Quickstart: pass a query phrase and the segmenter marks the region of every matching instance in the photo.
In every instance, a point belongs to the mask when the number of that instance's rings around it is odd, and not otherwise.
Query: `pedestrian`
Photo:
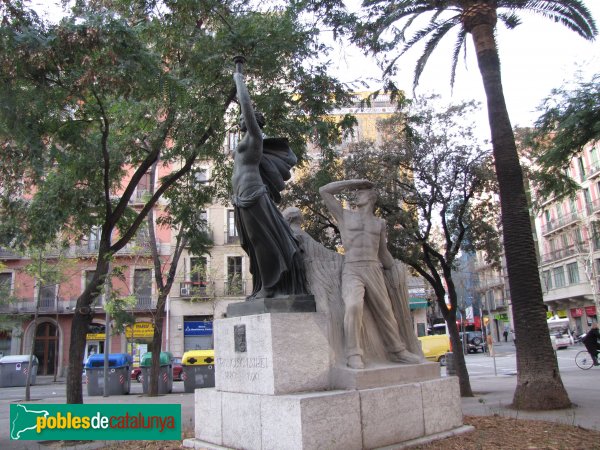
[[[598,323],[596,322],[592,324],[590,331],[588,331],[583,339],[583,342],[587,350],[590,354],[592,358],[594,367],[600,365],[598,362],[598,354],[600,346],[599,347],[598,341],[600,338],[600,333],[598,327]]]
[[[504,329],[503,335],[504,337],[505,342],[508,342],[508,333],[509,335],[508,329]]]

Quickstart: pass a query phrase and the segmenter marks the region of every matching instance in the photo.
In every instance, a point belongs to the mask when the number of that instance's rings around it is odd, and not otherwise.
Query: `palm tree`
[[[367,12],[366,22],[357,27],[356,40],[364,47],[376,52],[386,52],[399,48],[399,54],[384,63],[387,74],[393,74],[396,60],[409,49],[419,42],[425,42],[424,50],[416,65],[414,83],[415,87],[430,56],[440,42],[453,30],[458,30],[454,46],[450,82],[454,83],[455,71],[459,55],[465,49],[467,35],[471,34],[486,95],[494,158],[500,193],[505,252],[512,304],[517,346],[517,385],[513,399],[513,406],[520,409],[544,410],[570,407],[570,401],[563,385],[549,337],[526,193],[513,132],[506,107],[501,79],[500,61],[495,36],[496,25],[499,20],[510,30],[521,23],[518,12],[527,11],[539,14],[565,26],[586,39],[592,40],[597,34],[597,28],[590,12],[580,0],[364,0],[363,5]],[[424,16],[429,21],[407,39],[406,34],[409,28]]]

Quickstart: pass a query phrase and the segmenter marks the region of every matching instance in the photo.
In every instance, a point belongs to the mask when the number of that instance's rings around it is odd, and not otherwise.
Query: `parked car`
[[[173,369],[173,381],[182,381],[182,377],[183,369],[181,362],[181,358],[176,357],[172,359]],[[130,378],[139,382],[143,381],[142,380],[142,371],[140,367],[134,367],[131,371]]]
[[[550,334],[552,344],[555,349],[564,349],[569,347],[572,343],[571,338],[568,333],[564,333],[560,331],[552,331]]]
[[[476,353],[480,351],[485,352],[486,348],[486,344],[483,335],[481,331],[468,331],[464,332],[458,332],[462,343],[464,337],[466,336],[466,349],[468,353]]]
[[[422,336],[418,338],[420,340],[424,356],[428,360],[441,363],[439,365],[446,366],[446,353],[450,352],[450,341],[448,335],[432,335],[428,336]]]

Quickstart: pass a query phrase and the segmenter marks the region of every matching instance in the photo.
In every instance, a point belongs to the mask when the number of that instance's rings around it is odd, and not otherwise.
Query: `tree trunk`
[[[160,353],[162,349],[163,319],[164,319],[165,307],[167,293],[161,290],[157,302],[157,308],[154,323],[154,330],[152,344],[152,363],[150,371],[151,372],[148,395],[151,397],[157,396],[158,392],[160,365]]]
[[[459,333],[456,322],[456,307],[448,310],[445,305],[445,300],[442,295],[441,300],[438,296],[438,302],[441,306],[442,302],[445,306],[441,310],[443,315],[449,332],[453,355],[453,359],[457,375],[459,379],[460,393],[462,397],[473,397],[468,371],[466,367],[466,362],[460,339]]]
[[[102,251],[102,242],[101,249],[99,253],[95,276],[90,284],[84,291],[77,301],[71,327],[71,332],[69,352],[69,360],[66,389],[67,399],[67,404],[83,404],[82,381],[83,359],[85,354],[86,336],[89,326],[93,319],[94,313],[90,306],[93,301],[95,294],[108,273],[109,266],[105,251]],[[110,332],[107,328],[105,332]]]
[[[473,26],[471,31],[486,95],[496,172],[499,186],[505,253],[511,297],[514,323],[517,340],[517,386],[513,399],[513,406],[518,409],[543,410],[566,408],[571,404],[561,378],[549,335],[528,206],[521,168],[514,137],[505,102],[501,80],[500,63],[494,35],[495,15],[493,20]]]

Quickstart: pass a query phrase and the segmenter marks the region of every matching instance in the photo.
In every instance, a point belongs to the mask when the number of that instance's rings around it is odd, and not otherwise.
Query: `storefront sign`
[[[126,327],[126,338],[144,338],[153,337],[154,331],[154,325],[150,322],[138,322],[133,325],[133,329],[130,327]]]
[[[184,324],[184,336],[199,336],[212,335],[213,331],[213,323],[210,321],[186,321]]]
[[[87,334],[86,335],[86,340],[105,340],[105,333],[89,333]]]
[[[586,316],[596,316],[596,310],[595,306],[589,306],[585,307]]]
[[[583,314],[583,308],[572,308],[570,311],[571,317],[575,318],[577,317],[581,317]]]

